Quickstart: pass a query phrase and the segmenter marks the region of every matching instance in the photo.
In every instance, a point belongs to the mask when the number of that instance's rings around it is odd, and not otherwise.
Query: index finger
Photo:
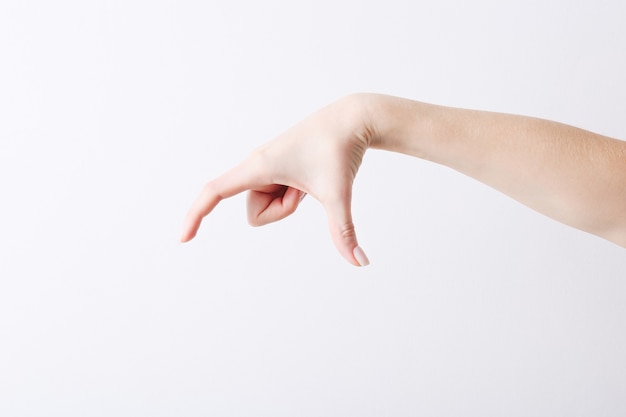
[[[205,184],[198,196],[187,213],[183,225],[183,230],[180,238],[181,242],[186,242],[192,239],[196,234],[200,226],[202,219],[212,211],[222,199],[228,198],[247,190],[253,186],[253,176],[249,164],[244,162]]]

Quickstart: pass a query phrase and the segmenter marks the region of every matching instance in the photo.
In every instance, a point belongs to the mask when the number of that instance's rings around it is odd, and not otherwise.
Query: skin
[[[403,153],[447,166],[499,190],[529,207],[556,220],[626,247],[626,142],[555,122],[522,116],[445,107],[379,94],[355,94],[343,98],[317,111],[273,140],[253,151],[242,163],[206,184],[185,218],[181,239],[185,243],[196,235],[202,219],[223,199],[248,190],[247,211],[249,224],[257,226],[280,220],[293,213],[304,196],[309,194],[321,203],[327,214],[331,237],[340,254],[356,267],[370,263],[358,243],[351,214],[352,185],[366,150],[371,148]]]

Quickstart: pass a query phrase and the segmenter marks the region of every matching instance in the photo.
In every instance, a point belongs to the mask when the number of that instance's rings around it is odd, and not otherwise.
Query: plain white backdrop
[[[328,1],[48,1],[2,0],[0,10],[0,416],[42,416],[624,416],[626,412],[626,258],[624,249],[536,214],[499,193],[446,168],[391,153],[368,151],[355,184],[353,212],[360,241],[373,263],[367,268],[350,267],[333,249],[322,208],[307,198],[294,216],[263,228],[250,228],[245,221],[244,195],[223,202],[205,221],[197,239],[183,246],[177,242],[183,215],[205,181],[224,172],[258,146],[318,108],[346,94],[361,91],[387,93],[445,105],[518,113],[553,119],[622,139],[626,137],[626,59],[624,55],[626,3],[618,0],[586,2],[558,0]]]

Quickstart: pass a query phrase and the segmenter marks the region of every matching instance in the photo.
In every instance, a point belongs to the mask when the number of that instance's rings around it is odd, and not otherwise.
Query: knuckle
[[[270,152],[266,145],[263,146],[252,151],[245,160],[245,163],[250,171],[255,173],[256,177],[264,182],[268,183],[272,183],[273,174],[276,168],[276,164],[272,159]]]
[[[248,224],[253,227],[258,227],[262,225],[262,221],[261,223],[258,218],[249,216],[248,219]]]
[[[206,196],[211,196],[215,195],[221,198],[221,195],[217,192],[217,188],[215,182],[215,180],[211,180],[204,184],[203,188],[202,189],[202,193]]]
[[[269,164],[270,159],[269,150],[269,145],[265,144],[255,149],[248,155],[247,162],[252,166],[256,168],[260,168]]]
[[[350,240],[356,238],[356,233],[354,225],[352,222],[350,222],[345,224],[340,227],[340,234],[341,238],[348,240]]]
[[[247,215],[247,221],[249,225],[253,227],[257,227],[261,225],[259,218],[260,217],[252,212],[248,212]]]

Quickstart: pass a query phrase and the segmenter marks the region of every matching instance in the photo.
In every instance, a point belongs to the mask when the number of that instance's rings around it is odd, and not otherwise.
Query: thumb
[[[330,232],[333,242],[340,253],[347,261],[356,266],[364,266],[369,265],[369,260],[363,250],[359,245],[357,239],[354,225],[352,221],[351,210],[351,195],[347,195],[345,198],[328,204],[326,208],[329,224]]]

